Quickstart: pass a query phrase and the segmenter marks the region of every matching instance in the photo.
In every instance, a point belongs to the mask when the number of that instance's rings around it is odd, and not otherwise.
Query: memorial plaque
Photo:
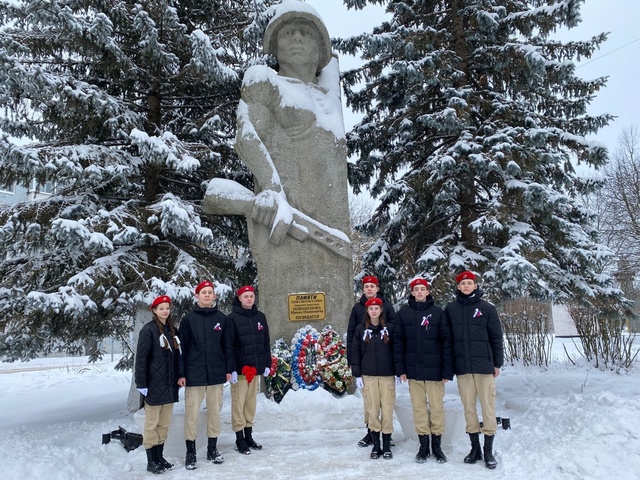
[[[304,322],[311,321],[322,321],[326,319],[325,292],[316,292],[314,293],[304,293],[290,294],[288,297],[288,303],[289,321],[294,322],[300,321]]]

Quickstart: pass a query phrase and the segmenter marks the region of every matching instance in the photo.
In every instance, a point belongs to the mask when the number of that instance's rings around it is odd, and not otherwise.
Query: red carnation
[[[244,366],[241,371],[247,380],[248,383],[252,383],[251,382],[254,378],[257,372],[257,371],[256,367],[250,366]]]

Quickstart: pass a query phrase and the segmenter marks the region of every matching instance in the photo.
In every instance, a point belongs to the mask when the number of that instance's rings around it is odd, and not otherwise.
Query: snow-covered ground
[[[198,470],[185,471],[182,447],[168,458],[178,466],[160,477],[167,479],[289,479],[431,478],[444,479],[615,479],[640,479],[640,370],[619,374],[586,368],[576,353],[577,367],[564,358],[563,343],[573,350],[572,340],[556,339],[554,345],[557,360],[547,369],[506,366],[498,380],[497,416],[510,418],[512,429],[499,431],[494,443],[499,467],[491,472],[483,464],[465,465],[462,461],[469,447],[455,381],[446,385],[447,431],[443,438],[443,449],[450,462],[438,465],[431,459],[425,464],[416,464],[413,459],[419,447],[413,431],[404,432],[396,419],[394,459],[369,460],[369,448],[357,448],[356,441],[363,435],[361,398],[357,395],[336,399],[324,390],[289,392],[279,405],[260,396],[254,436],[265,448],[246,457],[233,450],[234,436],[231,431],[229,389],[224,389],[223,430],[218,446],[226,461],[219,466],[206,462],[206,438],[198,438]],[[146,472],[146,454],[141,447],[128,453],[117,440],[102,446],[101,436],[121,426],[132,432],[141,432],[133,415],[126,410],[130,374],[113,371],[114,362],[86,365],[86,357],[41,359],[27,363],[0,364],[0,476],[6,480],[134,479],[156,477]],[[408,406],[408,391],[406,383],[399,388],[399,404]],[[177,404],[177,416],[184,405]],[[172,433],[179,436],[183,433],[178,429]]]

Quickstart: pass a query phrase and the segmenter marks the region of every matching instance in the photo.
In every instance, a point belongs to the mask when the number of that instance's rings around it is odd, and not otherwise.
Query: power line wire
[[[640,41],[640,37],[620,47],[598,57],[591,59],[591,60],[576,67],[576,69],[580,68],[594,62],[607,56],[613,53],[634,43]]]

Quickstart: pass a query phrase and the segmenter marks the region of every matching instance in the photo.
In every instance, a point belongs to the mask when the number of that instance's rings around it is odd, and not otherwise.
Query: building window
[[[43,184],[38,184],[34,178],[31,183],[31,188],[29,193],[32,195],[34,200],[38,199],[42,199],[57,193],[58,187],[57,182],[48,181]]]
[[[15,183],[11,184],[6,184],[0,183],[0,192],[3,193],[15,194],[16,190],[16,188]]]
[[[44,185],[39,188],[40,193],[55,194],[57,191],[57,185],[50,181],[46,181]]]

